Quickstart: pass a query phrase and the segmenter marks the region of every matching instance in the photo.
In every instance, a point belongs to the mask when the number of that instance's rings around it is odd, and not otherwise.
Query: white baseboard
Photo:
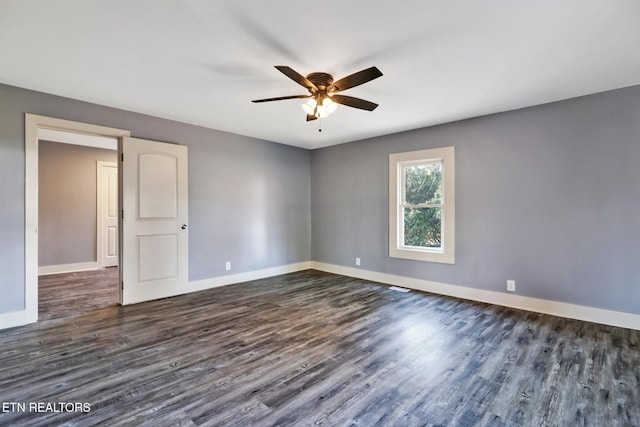
[[[189,292],[193,292],[223,286],[271,277],[273,276],[295,272],[305,270],[312,268],[309,261],[275,267],[259,270],[228,275],[212,278],[193,281],[189,282]]]
[[[631,329],[640,330],[640,315],[573,304],[478,289],[389,274],[313,261],[309,261],[264,269],[189,282],[189,292],[193,292],[285,274],[309,269],[313,269],[406,288],[524,310]],[[0,330],[34,322],[38,320],[24,310],[0,314]],[[40,267],[40,274],[54,274],[73,271],[81,271],[98,269],[96,262]]]
[[[94,261],[95,262],[89,262],[68,264],[58,265],[40,266],[38,269],[38,275],[40,276],[44,275],[59,274],[65,273],[82,271],[97,270],[99,267],[98,263]]]
[[[5,313],[0,314],[0,330],[24,325],[38,321],[37,320],[37,312],[35,317],[30,313],[26,310],[20,310],[22,311],[17,311]]]
[[[207,279],[189,282],[189,293],[202,290],[259,279],[300,271],[311,269],[311,262],[303,262],[253,271],[240,273]],[[12,312],[0,313],[0,330],[28,324],[37,321],[37,310],[35,316],[27,312],[27,310]],[[71,264],[55,266],[47,266],[39,268],[39,275],[55,274],[78,271],[94,270],[98,268],[97,263],[87,263]]]
[[[573,304],[478,289],[389,274],[342,266],[311,261],[311,268],[318,270],[407,288],[502,306],[585,321],[632,329],[640,330],[640,315]]]

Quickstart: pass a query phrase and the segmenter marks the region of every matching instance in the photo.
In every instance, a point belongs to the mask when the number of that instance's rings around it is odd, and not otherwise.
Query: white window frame
[[[455,150],[454,146],[391,154],[389,156],[389,257],[451,264],[455,264]],[[404,187],[403,166],[425,164],[434,162],[442,163],[442,179],[443,191],[441,205],[442,213],[441,248],[423,248],[403,245],[404,232],[403,201]]]

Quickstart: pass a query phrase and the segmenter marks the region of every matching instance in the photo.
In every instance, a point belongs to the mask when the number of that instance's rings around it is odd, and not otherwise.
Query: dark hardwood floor
[[[295,425],[364,426],[640,426],[640,331],[604,326],[417,292],[401,293],[379,284],[311,270],[132,306],[114,306],[106,291],[104,298],[46,299],[47,282],[41,285],[43,319],[36,324],[0,331],[0,402],[25,402],[27,410],[0,413],[0,425],[247,426]],[[51,403],[72,402],[90,403],[90,412],[29,412],[29,402]],[[78,285],[78,296],[92,284],[89,275]],[[54,288],[65,278],[49,276]],[[108,284],[103,276],[93,281]]]
[[[113,267],[105,269],[43,276],[39,277],[39,320],[47,320],[61,318],[70,318],[96,309],[118,305],[118,267]]]

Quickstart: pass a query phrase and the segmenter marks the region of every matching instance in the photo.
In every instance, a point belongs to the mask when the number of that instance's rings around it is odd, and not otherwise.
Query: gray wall
[[[224,261],[233,261],[233,273],[309,260],[352,266],[359,255],[364,269],[502,292],[507,279],[516,279],[518,294],[640,314],[640,166],[640,86],[522,110],[310,151],[16,88],[0,85],[0,239],[0,295],[0,313],[24,308],[24,112],[131,130],[133,136],[183,144],[189,146],[190,224],[190,280],[224,276]],[[457,263],[453,266],[388,258],[388,235],[388,153],[450,145],[456,146]]]
[[[133,136],[189,146],[189,217],[190,281],[224,275],[224,261],[231,260],[234,273],[310,260],[310,151],[195,126],[96,105],[4,85],[0,85],[0,219],[0,272],[0,313],[22,310],[24,306],[24,113],[29,113],[130,130]]]
[[[97,161],[117,162],[117,151],[45,141],[39,141],[39,200],[38,204],[39,212],[38,237],[39,265],[44,266],[88,262],[96,262],[97,170]]]
[[[355,257],[361,257],[363,269],[494,291],[505,291],[507,278],[516,280],[518,294],[528,296],[640,314],[640,86],[628,88],[551,104],[316,150],[312,151],[312,260],[353,267]],[[449,145],[456,146],[456,264],[450,265],[396,259],[388,257],[388,154]]]

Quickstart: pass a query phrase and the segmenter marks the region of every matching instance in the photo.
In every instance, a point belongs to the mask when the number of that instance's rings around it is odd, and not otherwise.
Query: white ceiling
[[[0,0],[0,82],[7,84],[306,148],[315,148],[640,84],[640,0],[407,0],[385,1],[326,0],[322,2],[213,0]],[[277,70],[273,65],[288,65],[304,75],[314,71],[328,72],[339,78],[375,64],[385,76],[343,93],[381,104],[373,113],[341,106],[331,117],[322,121],[323,133],[318,133],[318,122],[306,122],[300,100],[253,104],[252,99],[307,93]]]

